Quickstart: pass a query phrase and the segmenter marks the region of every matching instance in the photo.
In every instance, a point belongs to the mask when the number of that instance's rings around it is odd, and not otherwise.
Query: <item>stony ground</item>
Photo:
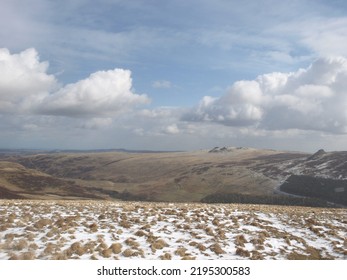
[[[301,259],[347,259],[347,209],[334,209],[225,204],[212,205],[204,204],[112,202],[98,201],[40,201],[18,200],[0,200],[0,259],[156,259]]]

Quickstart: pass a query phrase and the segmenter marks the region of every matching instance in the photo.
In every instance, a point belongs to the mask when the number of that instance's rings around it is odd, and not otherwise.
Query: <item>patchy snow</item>
[[[345,259],[347,254],[347,209],[320,209],[316,208],[221,204],[180,204],[90,201],[31,201],[1,200],[0,205],[0,259],[200,259],[324,259]]]

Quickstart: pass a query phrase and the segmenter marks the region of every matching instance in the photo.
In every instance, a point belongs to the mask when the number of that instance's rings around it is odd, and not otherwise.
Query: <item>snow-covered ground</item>
[[[0,200],[0,259],[200,259],[347,259],[347,209],[327,209],[296,207],[224,204],[205,204],[118,202],[92,201],[34,201]]]

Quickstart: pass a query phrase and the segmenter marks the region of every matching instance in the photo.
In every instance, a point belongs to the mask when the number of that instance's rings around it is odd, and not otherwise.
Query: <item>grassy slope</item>
[[[282,154],[281,152],[269,150],[241,149],[236,149],[227,153],[210,153],[206,151],[171,153],[125,153],[117,152],[95,153],[70,153],[42,154],[6,157],[6,160],[18,162],[23,166],[17,169],[20,178],[24,167],[29,168],[32,176],[38,176],[42,179],[47,179],[47,188],[49,187],[51,177],[73,180],[76,185],[81,186],[85,189],[85,193],[75,193],[76,197],[91,193],[103,198],[110,197],[106,192],[129,193],[138,199],[164,201],[198,201],[207,195],[217,192],[251,194],[271,194],[277,181],[265,176],[260,172],[250,170],[252,166],[267,160],[267,156]],[[19,186],[17,182],[12,188]],[[49,189],[42,189],[43,193]],[[36,174],[34,170],[41,172]],[[0,179],[4,176],[0,174]]]
[[[96,196],[86,193],[83,188],[72,181],[57,178],[37,170],[27,168],[20,164],[6,161],[0,161],[0,198],[36,198],[40,199],[57,198],[62,198],[69,199],[85,197],[88,198],[97,198]]]

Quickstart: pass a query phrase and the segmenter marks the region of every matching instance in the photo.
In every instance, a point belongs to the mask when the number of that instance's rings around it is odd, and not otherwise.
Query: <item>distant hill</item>
[[[216,198],[226,196],[233,199],[237,197],[242,200],[259,203],[263,198],[264,203],[270,201],[274,204],[284,200],[278,199],[286,194],[278,192],[278,187],[293,175],[303,175],[315,178],[327,178],[337,180],[347,180],[347,152],[330,152],[320,151],[314,154],[287,151],[265,150],[241,147],[216,147],[212,150],[189,152],[129,152],[125,151],[57,152],[32,152],[0,153],[0,184],[1,190],[0,197],[16,196],[35,198],[48,198],[55,195],[67,199],[76,197],[80,198],[157,201],[184,202],[198,202],[212,196]],[[323,195],[318,198],[324,201],[331,198]],[[284,192],[291,192],[290,189],[280,189]]]

